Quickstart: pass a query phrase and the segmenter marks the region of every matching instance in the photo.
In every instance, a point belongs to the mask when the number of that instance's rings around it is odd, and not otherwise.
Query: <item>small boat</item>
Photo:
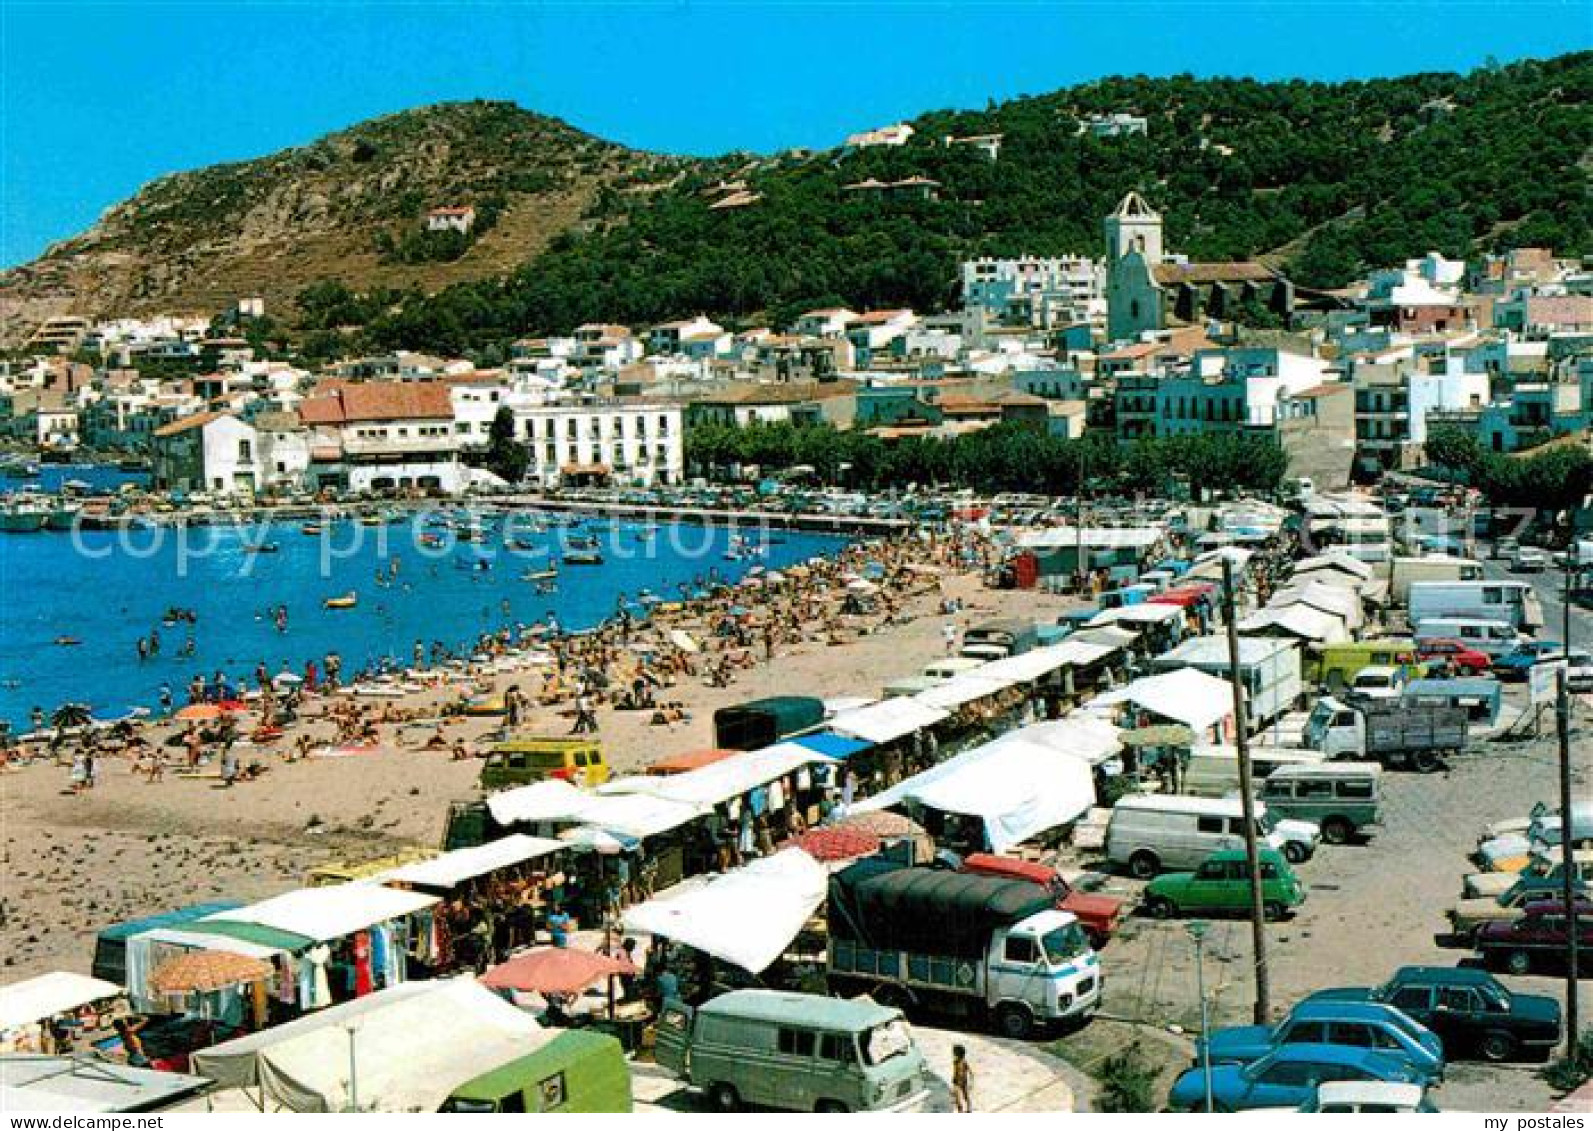
[[[57,637],[53,640],[53,645],[64,647],[77,646],[82,644],[81,639],[75,637],[62,635]]]
[[[34,533],[43,530],[49,517],[49,512],[39,504],[28,502],[15,502],[0,509],[0,532],[11,533]]]
[[[386,517],[380,514],[366,514],[360,520],[361,524],[368,527],[379,527],[385,525],[387,521]]]
[[[595,549],[573,549],[565,552],[563,556],[563,561],[565,565],[588,566],[602,565],[604,561],[602,554]]]
[[[567,539],[567,549],[579,551],[596,551],[600,548],[597,538],[576,536]]]
[[[556,580],[558,573],[556,569],[547,569],[538,571],[526,571],[521,576],[521,580],[531,582],[539,582],[551,580]]]
[[[537,548],[534,544],[524,539],[516,538],[509,538],[505,540],[505,547],[511,551],[526,552],[532,552]]]
[[[260,543],[250,544],[245,546],[245,551],[249,553],[276,553],[280,551],[280,545],[274,542],[262,542]]]
[[[46,517],[46,529],[54,531],[72,531],[82,507],[75,505],[65,505],[51,508]]]
[[[323,532],[323,526],[313,523],[308,523],[301,526],[300,530],[302,534],[310,536],[320,536]]]
[[[327,609],[345,609],[357,607],[358,599],[356,591],[351,591],[341,596],[328,598],[323,603],[323,607]]]

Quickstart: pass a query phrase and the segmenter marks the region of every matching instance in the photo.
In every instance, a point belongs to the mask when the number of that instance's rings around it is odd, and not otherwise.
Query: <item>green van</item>
[[[629,1113],[632,1109],[630,1073],[620,1042],[611,1036],[589,1030],[570,1030],[561,1033],[530,1054],[508,1062],[456,1088],[440,1110],[445,1113],[530,1113],[553,1112],[592,1113]]]
[[[1167,918],[1182,914],[1244,914],[1250,907],[1249,870],[1245,851],[1241,849],[1223,849],[1208,856],[1194,872],[1164,874],[1148,884],[1143,895],[1146,912],[1157,918]],[[1258,861],[1262,879],[1262,899],[1267,918],[1280,920],[1292,909],[1305,901],[1306,889],[1280,853],[1273,849],[1260,849]]]
[[[925,1063],[900,1012],[863,998],[849,1000],[760,989],[745,989],[723,994],[695,1010],[676,999],[665,1002],[656,1027],[655,1058],[658,1064],[689,1083],[705,1090],[716,1110],[731,1111],[747,1104],[799,1112],[906,1111],[919,1110],[928,1096]]]

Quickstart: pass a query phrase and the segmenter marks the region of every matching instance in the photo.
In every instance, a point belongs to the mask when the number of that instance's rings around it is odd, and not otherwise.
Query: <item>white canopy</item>
[[[952,710],[974,701],[996,694],[1015,685],[1011,679],[991,679],[986,677],[981,669],[978,673],[958,676],[916,694],[912,697],[916,702],[935,709]]]
[[[1320,643],[1346,642],[1349,638],[1343,619],[1335,615],[1302,603],[1279,608],[1271,607],[1263,608],[1239,621],[1237,626],[1240,632],[1259,633],[1271,629],[1302,639]]]
[[[122,987],[112,982],[71,972],[55,971],[19,982],[0,987],[0,1031],[17,1028],[48,1019],[98,1001],[119,996],[124,992]]]
[[[451,888],[482,875],[568,849],[569,845],[556,840],[513,834],[506,837],[473,847],[454,850],[433,858],[407,865],[383,873],[373,878],[380,883],[399,882],[434,888]]]
[[[543,1029],[527,1014],[469,978],[440,981],[404,983],[192,1054],[194,1070],[226,1088],[259,1088],[268,1111],[335,1112],[350,1110],[350,1065],[360,1111],[435,1112],[457,1087],[553,1040],[557,1033]]]
[[[1341,552],[1329,551],[1323,554],[1302,559],[1294,563],[1293,576],[1298,578],[1306,574],[1317,572],[1337,572],[1351,576],[1363,582],[1372,580],[1375,571],[1371,565]]]
[[[549,779],[491,795],[487,800],[487,807],[494,820],[503,825],[519,823],[535,823],[577,819],[592,796],[567,781],[556,779]]]
[[[1137,631],[1125,628],[1120,625],[1114,625],[1109,627],[1087,628],[1074,633],[1068,642],[1078,648],[1088,647],[1093,649],[1093,658],[1089,659],[1080,658],[1077,662],[1080,666],[1084,666],[1112,653],[1133,645],[1139,637]]]
[[[758,974],[778,958],[826,898],[828,876],[826,869],[801,849],[789,848],[704,882],[688,881],[624,912],[625,928],[666,937]]]
[[[877,744],[887,743],[933,725],[948,717],[947,711],[919,702],[916,697],[899,697],[881,701],[869,706],[837,714],[830,722],[831,729],[848,736]]]
[[[1046,747],[1058,753],[1083,760],[1092,765],[1098,765],[1114,757],[1121,749],[1121,729],[1106,719],[1093,715],[1073,714],[1065,718],[1032,724],[996,740],[997,744],[1011,738]]]
[[[1198,734],[1233,713],[1232,690],[1228,682],[1193,668],[1182,668],[1176,670],[1138,679],[1120,689],[1096,697],[1089,706],[1107,706],[1130,702],[1149,712],[1190,726]]]
[[[610,795],[592,794],[577,818],[581,824],[635,838],[644,838],[672,830],[704,815],[712,807],[699,805],[643,794],[618,794]]]
[[[1057,526],[1023,533],[1017,539],[1017,544],[1022,548],[1040,550],[1071,549],[1081,544],[1088,550],[1111,549],[1129,549],[1143,551],[1153,546],[1164,537],[1164,531],[1158,527],[1090,527],[1080,528]]]
[[[964,753],[866,800],[858,808],[865,811],[884,808],[910,801],[935,810],[978,817],[983,821],[991,848],[1000,853],[1040,833],[1070,823],[1096,803],[1090,761],[1058,753],[1057,749],[1027,740],[1019,732]]]
[[[1293,605],[1304,604],[1330,614],[1340,617],[1351,630],[1362,626],[1364,616],[1360,598],[1356,593],[1345,588],[1318,581],[1308,581],[1302,585],[1295,585],[1275,592],[1267,603],[1269,608],[1285,608]]]
[[[1071,642],[1064,641],[1060,644],[1039,648],[993,661],[983,666],[978,672],[981,677],[992,679],[1007,679],[1017,683],[1033,682],[1078,661],[1079,651]]]
[[[1254,551],[1232,546],[1226,546],[1198,555],[1179,583],[1184,584],[1197,580],[1220,581],[1222,577],[1222,562],[1224,558],[1232,562],[1234,576],[1242,576],[1251,559],[1254,555]]]
[[[678,775],[631,777],[599,788],[600,794],[644,794],[670,801],[705,809],[746,794],[781,778],[808,764],[829,762],[828,758],[814,750],[794,743],[781,743],[766,748],[741,753]]]
[[[229,922],[253,924],[299,935],[321,942],[348,936],[362,930],[427,908],[439,902],[436,896],[384,887],[375,883],[363,882],[300,889],[248,906],[206,916],[201,922]]]
[[[1181,618],[1185,610],[1178,605],[1163,603],[1142,603],[1105,610],[1087,622],[1086,628],[1095,628],[1112,626],[1122,622],[1133,624],[1158,624]]]

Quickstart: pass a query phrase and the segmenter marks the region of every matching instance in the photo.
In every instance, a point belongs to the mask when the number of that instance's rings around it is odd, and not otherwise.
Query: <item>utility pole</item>
[[[1235,590],[1232,559],[1224,553],[1222,563],[1223,597],[1228,647],[1245,850],[1249,879],[1250,913],[1253,940],[1255,993],[1254,1022],[1259,1025],[1270,1024],[1270,998],[1265,929],[1265,911],[1257,841],[1253,778],[1247,735],[1247,716],[1244,686],[1241,678]]]
[[[1186,929],[1195,945],[1197,973],[1197,990],[1200,1002],[1201,1056],[1204,1081],[1205,1111],[1211,1113],[1215,1112],[1209,1046],[1211,1036],[1207,999],[1204,978],[1204,941],[1210,925],[1200,919],[1186,923]]]
[[[1084,596],[1086,572],[1084,542],[1084,487],[1086,468],[1083,441],[1079,440],[1079,467],[1075,503],[1076,559],[1076,587],[1081,598]]]
[[[1574,535],[1565,571],[1562,613],[1562,643],[1564,647],[1564,661],[1559,674],[1557,709],[1562,865],[1562,894],[1566,910],[1568,939],[1566,984],[1567,1060],[1574,1062],[1578,1057],[1579,1037],[1578,981],[1579,953],[1577,894],[1573,876],[1576,872],[1574,850],[1570,732],[1572,703],[1569,686],[1572,581],[1577,569]]]

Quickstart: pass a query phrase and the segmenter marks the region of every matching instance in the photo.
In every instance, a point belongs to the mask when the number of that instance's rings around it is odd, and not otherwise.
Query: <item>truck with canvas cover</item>
[[[776,696],[751,701],[717,710],[714,715],[715,745],[720,748],[747,751],[760,749],[814,729],[823,723],[825,716],[824,702],[819,698],[800,696]]]
[[[830,989],[844,995],[864,993],[879,1001],[979,1020],[991,1019],[1002,1034],[1019,1039],[1062,1021],[1088,1016],[1100,1004],[1102,967],[1077,917],[1057,909],[1049,891],[1032,882],[922,868],[871,858],[850,866],[831,878],[828,905]]]

